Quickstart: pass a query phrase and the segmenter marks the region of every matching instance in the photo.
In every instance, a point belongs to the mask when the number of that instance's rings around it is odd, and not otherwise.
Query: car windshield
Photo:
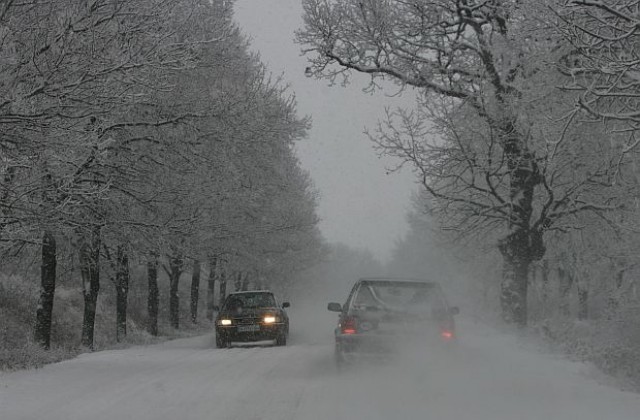
[[[239,308],[252,308],[271,307],[275,307],[276,305],[274,297],[271,293],[240,293],[238,294],[234,294],[229,296],[226,301],[223,310],[233,310]]]
[[[354,309],[359,310],[387,310],[397,312],[401,312],[423,314],[430,314],[444,309],[445,305],[443,301],[438,288],[431,284],[427,283],[417,283],[369,282],[363,284],[355,297],[353,305]]]

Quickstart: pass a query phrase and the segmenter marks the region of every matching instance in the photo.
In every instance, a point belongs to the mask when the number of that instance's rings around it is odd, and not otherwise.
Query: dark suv
[[[406,342],[416,342],[428,344],[452,343],[456,340],[455,327],[453,316],[459,312],[458,308],[449,306],[438,283],[409,279],[379,278],[366,278],[356,281],[344,305],[337,303],[329,303],[328,310],[341,313],[335,333],[336,362],[340,365],[357,357],[372,355],[387,354]]]
[[[289,319],[285,309],[290,306],[289,302],[284,302],[280,307],[271,291],[243,291],[229,294],[215,320],[216,338],[216,347],[221,348],[231,346],[231,342],[248,342],[270,340],[275,340],[275,344],[279,346],[286,345],[289,329]]]

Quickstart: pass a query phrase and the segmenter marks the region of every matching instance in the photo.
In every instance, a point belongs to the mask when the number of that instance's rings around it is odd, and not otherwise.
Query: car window
[[[240,311],[243,307],[243,301],[240,299],[232,296],[227,298],[223,307],[223,311],[230,312],[235,312],[233,313]]]
[[[354,298],[353,307],[356,310],[384,310],[420,314],[435,314],[441,312],[447,307],[440,293],[439,289],[428,284],[422,283],[404,283],[394,284],[390,282],[384,282],[378,283],[370,282],[362,284]]]
[[[272,307],[276,307],[275,297],[270,293],[239,293],[241,294],[230,295],[225,303],[223,310],[231,311],[231,312],[235,311],[239,308],[251,308]]]
[[[353,305],[355,309],[363,309],[381,306],[385,305],[381,302],[377,301],[372,292],[371,288],[368,286],[360,287],[357,293],[354,298]]]
[[[345,303],[343,307],[346,308],[350,308],[352,302],[357,290],[359,289],[359,283],[356,283],[350,292],[346,302]]]

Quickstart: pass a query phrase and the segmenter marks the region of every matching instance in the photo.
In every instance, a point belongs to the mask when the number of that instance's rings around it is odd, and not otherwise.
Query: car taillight
[[[452,331],[448,330],[442,330],[441,333],[441,338],[445,341],[449,341],[453,339],[454,337],[454,335]]]
[[[357,331],[357,322],[356,318],[352,317],[346,317],[342,320],[341,325],[341,332],[344,334],[355,334]]]

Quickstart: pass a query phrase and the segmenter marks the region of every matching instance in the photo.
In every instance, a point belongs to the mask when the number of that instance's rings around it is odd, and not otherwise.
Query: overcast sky
[[[411,191],[416,187],[410,170],[404,169],[399,173],[387,174],[387,169],[395,164],[388,158],[379,158],[368,139],[363,133],[365,127],[374,128],[376,121],[383,116],[385,106],[395,107],[413,102],[409,97],[395,98],[383,93],[368,94],[361,92],[368,78],[359,74],[348,87],[328,86],[327,82],[305,77],[304,70],[307,65],[305,58],[300,56],[300,46],[293,42],[293,32],[302,26],[301,0],[236,0],[235,16],[245,33],[252,38],[253,49],[261,54],[262,60],[275,75],[283,75],[297,97],[299,114],[312,116],[313,127],[308,138],[298,144],[298,153],[303,167],[309,171],[321,196],[319,205],[320,227],[325,237],[332,242],[341,242],[357,248],[368,248],[381,259],[387,259],[396,240],[402,237],[407,228],[405,214],[409,208]]]

